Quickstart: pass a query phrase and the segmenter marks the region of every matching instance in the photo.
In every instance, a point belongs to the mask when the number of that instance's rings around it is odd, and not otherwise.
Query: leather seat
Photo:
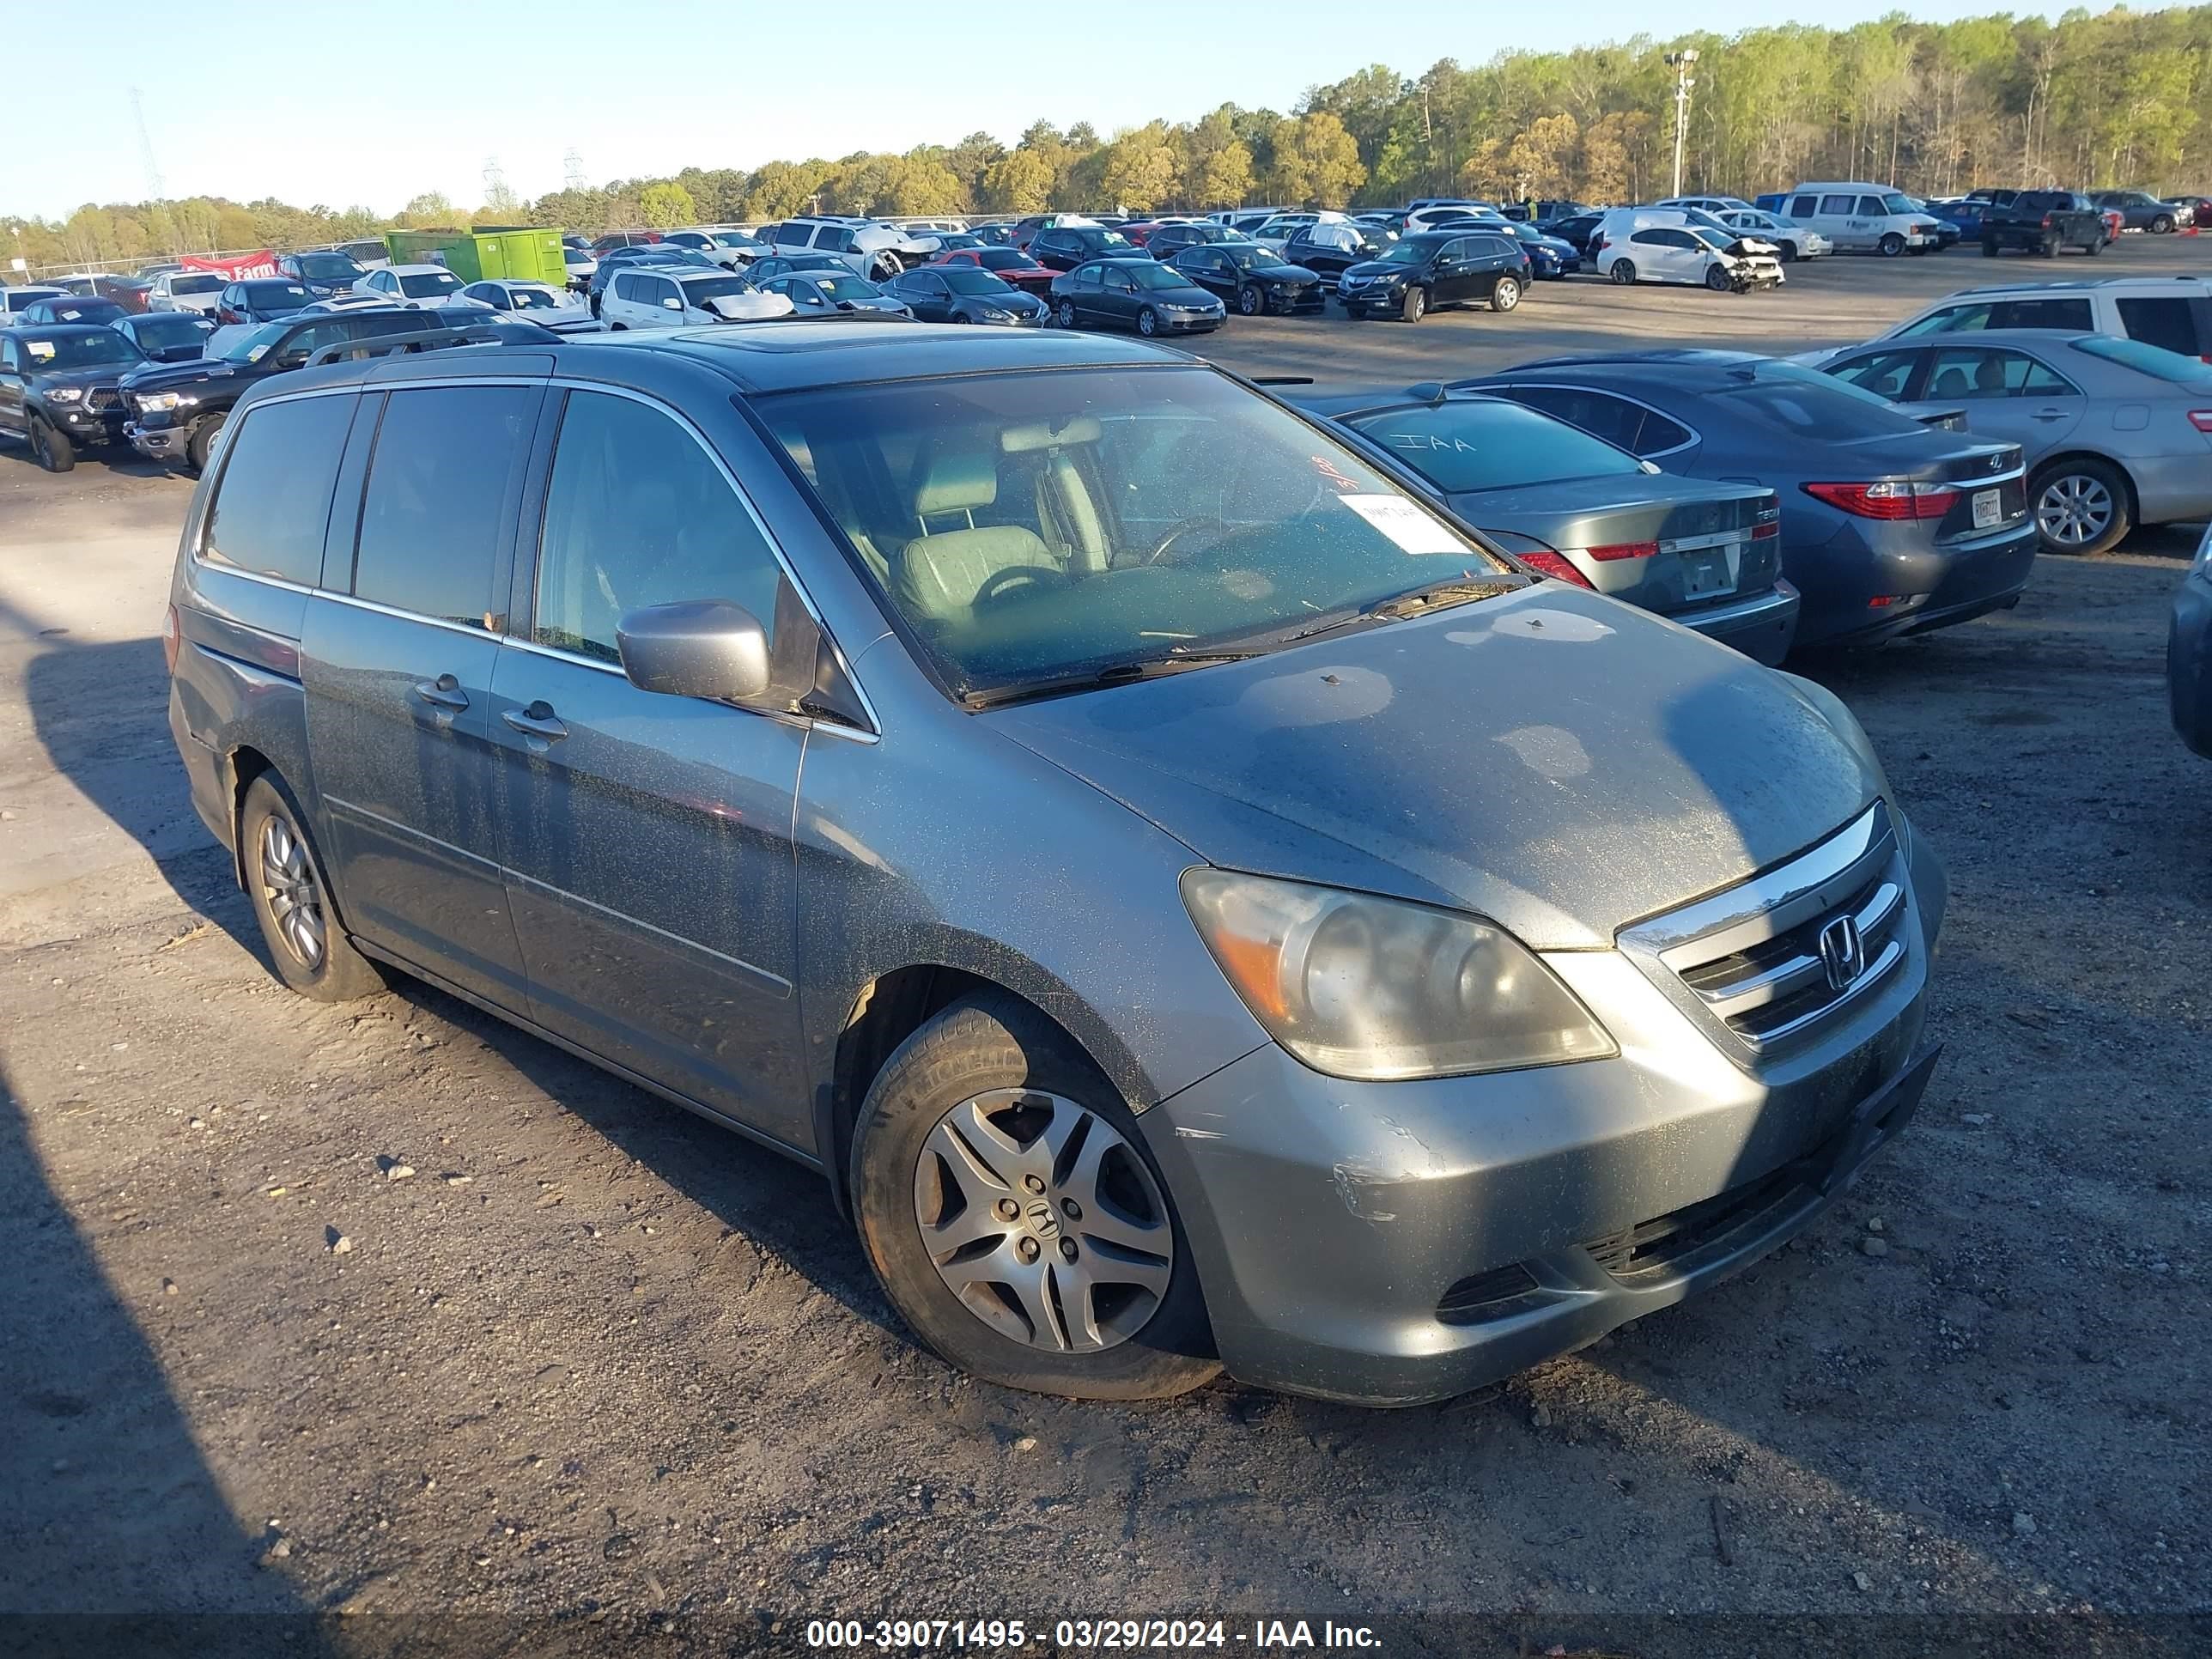
[[[1036,533],[1020,526],[974,526],[973,514],[997,501],[996,455],[949,452],[933,459],[915,491],[915,514],[923,533],[905,543],[890,570],[893,597],[910,617],[950,622],[966,619],[979,595],[996,586],[1004,573],[1035,570],[1065,574],[1061,563]],[[931,534],[930,521],[957,515],[964,523]]]
[[[1966,396],[1969,390],[1969,384],[1964,371],[1954,366],[1947,368],[1938,375],[1929,394],[1936,398],[1959,398]]]

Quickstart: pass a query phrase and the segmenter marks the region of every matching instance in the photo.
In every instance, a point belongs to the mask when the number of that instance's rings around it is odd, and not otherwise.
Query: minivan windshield
[[[1392,599],[1443,584],[1477,584],[1457,597],[1480,599],[1516,580],[1504,566],[1345,446],[1214,370],[1176,367],[1014,372],[792,392],[759,399],[757,405],[882,592],[957,696],[1066,688],[1067,681],[1279,647]]]

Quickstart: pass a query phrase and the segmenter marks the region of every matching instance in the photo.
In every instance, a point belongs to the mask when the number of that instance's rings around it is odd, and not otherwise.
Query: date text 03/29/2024
[[[896,1651],[1019,1650],[1032,1645],[1066,1650],[1176,1651],[1240,1647],[1255,1650],[1377,1650],[1382,1644],[1371,1627],[1324,1620],[1317,1626],[1304,1620],[1256,1620],[1241,1627],[1220,1620],[1063,1620],[1048,1626],[1021,1620],[817,1620],[806,1622],[804,1640],[808,1649]]]

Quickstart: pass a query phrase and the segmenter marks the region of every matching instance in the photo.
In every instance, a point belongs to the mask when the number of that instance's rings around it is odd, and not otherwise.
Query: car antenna
[[[1315,384],[1314,377],[1297,375],[1251,376],[1251,384],[1261,386],[1310,386]]]
[[[1439,405],[1448,399],[1448,388],[1441,382],[1429,382],[1416,385],[1408,388],[1407,395],[1410,398],[1433,406]]]

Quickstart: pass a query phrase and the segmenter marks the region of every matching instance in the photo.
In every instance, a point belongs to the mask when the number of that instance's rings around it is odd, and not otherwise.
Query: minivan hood
[[[1206,860],[1228,867],[1393,894],[1486,915],[1538,949],[1607,948],[1619,927],[1741,880],[1802,849],[1849,821],[1883,790],[1881,769],[1856,724],[1830,694],[1631,607],[1548,580],[1499,598],[1231,664],[1012,708],[976,717],[1165,830]]]

